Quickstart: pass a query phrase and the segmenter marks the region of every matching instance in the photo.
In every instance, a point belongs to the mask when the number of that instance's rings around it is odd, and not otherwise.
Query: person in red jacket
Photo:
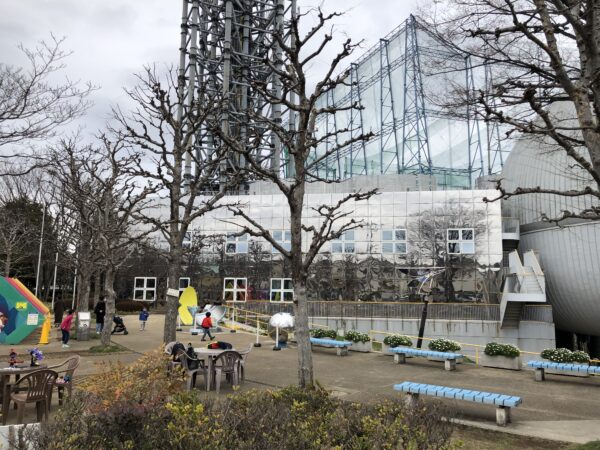
[[[74,315],[74,310],[69,308],[68,314],[63,320],[60,326],[62,334],[62,348],[69,348],[68,342],[70,335],[70,331]]]
[[[208,335],[211,341],[215,338],[210,334],[210,329],[212,326],[211,312],[206,312],[206,316],[202,321],[201,326],[203,330],[203,335],[201,341],[205,341],[206,336]]]

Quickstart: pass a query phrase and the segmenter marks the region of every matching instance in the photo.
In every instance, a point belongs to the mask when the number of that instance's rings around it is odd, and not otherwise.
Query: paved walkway
[[[348,357],[336,357],[334,349],[315,348],[313,352],[315,377],[322,385],[341,398],[352,401],[367,402],[402,395],[392,390],[394,384],[404,381],[414,381],[517,395],[523,397],[523,405],[513,409],[513,424],[500,431],[495,424],[495,410],[492,406],[450,401],[443,402],[455,409],[457,419],[469,425],[505,432],[561,441],[581,443],[600,439],[600,377],[583,378],[549,375],[546,382],[535,382],[531,371],[512,371],[486,368],[461,363],[455,372],[445,372],[442,363],[431,362],[421,358],[410,359],[406,365],[395,365],[392,357],[376,353],[366,354],[351,352]],[[130,332],[128,336],[114,335],[114,341],[128,348],[129,352],[110,355],[94,356],[84,352],[90,345],[98,345],[100,341],[74,342],[71,348],[63,350],[58,342],[53,342],[43,348],[52,360],[62,359],[69,353],[83,351],[82,374],[100,370],[99,363],[103,360],[118,360],[126,363],[135,360],[141,353],[157,348],[161,345],[163,330],[163,316],[151,315],[145,331],[138,331],[137,316],[124,316],[125,322]],[[277,352],[272,351],[273,341],[261,336],[262,347],[253,349],[248,358],[244,389],[278,387],[294,384],[297,379],[297,354],[294,347]],[[230,333],[226,331],[217,335],[217,339],[231,343],[237,348],[244,348],[254,342],[255,336],[244,332]],[[194,346],[203,345],[199,336],[192,336],[187,332],[178,332],[178,340],[184,343],[192,342]]]

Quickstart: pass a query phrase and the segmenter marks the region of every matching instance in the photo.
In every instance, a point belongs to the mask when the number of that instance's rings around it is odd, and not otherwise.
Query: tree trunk
[[[178,298],[166,296],[166,309],[163,340],[165,344],[176,340],[176,326],[179,303]],[[172,246],[170,254],[168,274],[169,280],[169,286],[172,288],[177,288],[181,271],[183,250],[180,246]]]
[[[4,276],[6,277],[10,277],[11,262],[11,253],[9,252],[7,252],[6,258],[4,266]]]
[[[97,304],[99,300],[101,288],[100,289],[101,279],[101,273],[100,269],[95,270],[94,281],[94,287],[93,302],[94,308]]]
[[[295,298],[294,305],[295,325],[294,332],[298,347],[298,374],[299,386],[302,388],[312,388],[314,385],[314,380],[312,356],[312,351],[310,341],[310,331],[307,302],[306,285],[306,276],[300,275],[294,282],[294,294]]]
[[[106,310],[104,320],[104,325],[101,336],[101,344],[108,347],[111,343],[111,337],[112,323],[115,312],[115,299],[116,295],[114,289],[114,282],[115,274],[114,269],[111,264],[107,264],[105,271],[104,287]]]

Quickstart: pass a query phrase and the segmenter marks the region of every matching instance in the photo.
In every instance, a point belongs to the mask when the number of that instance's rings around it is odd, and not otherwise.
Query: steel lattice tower
[[[219,119],[222,132],[248,145],[256,144],[251,141],[258,135],[264,135],[253,122],[253,133],[249,133],[248,124],[253,111],[266,115],[276,122],[282,122],[282,105],[268,105],[247,80],[266,85],[276,96],[281,94],[281,83],[264,61],[268,59],[281,67],[282,61],[281,49],[271,36],[276,32],[284,36],[284,23],[286,14],[293,14],[296,9],[295,0],[182,0],[182,13],[179,74],[179,88],[183,90],[182,96],[188,106],[192,104],[198,91],[214,94],[222,99],[223,105],[219,110],[220,117],[212,119]],[[262,148],[255,146],[273,168],[281,166],[281,144],[276,135],[272,133],[267,144],[261,142]],[[198,159],[210,158],[216,145],[215,138],[208,135],[202,142],[196,142],[194,150]],[[243,160],[233,154],[222,165],[220,172],[221,182],[231,168],[245,165]],[[189,154],[185,163],[185,173],[189,175],[192,171],[192,158]]]

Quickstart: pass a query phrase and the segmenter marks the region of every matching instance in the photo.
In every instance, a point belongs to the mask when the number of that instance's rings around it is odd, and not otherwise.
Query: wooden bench
[[[545,381],[545,369],[562,372],[566,374],[595,374],[600,375],[600,367],[581,364],[561,363],[546,361],[536,361],[532,360],[527,363],[528,367],[535,369],[534,373],[535,381]]]
[[[432,358],[443,359],[445,370],[450,371],[456,370],[456,363],[458,359],[462,359],[463,355],[461,354],[442,352],[427,350],[414,349],[405,347],[395,347],[390,349],[390,352],[394,353],[394,362],[398,364],[406,364],[406,356],[411,356]]]
[[[506,426],[506,424],[511,422],[511,408],[519,406],[523,401],[520,397],[480,391],[425,384],[406,381],[400,384],[394,385],[394,390],[408,393],[407,402],[411,407],[415,407],[418,400],[418,396],[422,394],[442,398],[447,398],[485,404],[496,405],[496,422],[498,426]]]
[[[311,337],[310,340],[311,344],[314,345],[328,347],[336,347],[336,352],[338,356],[346,356],[348,353],[348,349],[353,343],[349,341],[338,341],[333,339],[323,338],[317,338]]]

